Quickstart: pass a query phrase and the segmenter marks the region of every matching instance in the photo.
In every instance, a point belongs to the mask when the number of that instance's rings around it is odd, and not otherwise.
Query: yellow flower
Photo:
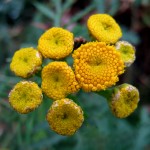
[[[124,62],[126,67],[129,67],[135,60],[135,48],[129,43],[125,41],[118,41],[116,44],[116,49],[119,51]]]
[[[73,48],[74,41],[72,33],[64,29],[56,27],[53,27],[45,32],[40,38],[38,42],[38,49],[42,54],[45,58],[58,59],[59,59],[63,58],[67,56],[72,52]]]
[[[90,42],[88,43],[83,45],[76,50],[74,51],[73,56],[74,60],[74,64],[75,74],[78,81],[82,88],[86,91],[97,91],[104,90],[108,87],[109,87],[116,84],[115,83],[118,81],[118,75],[122,74],[124,71],[124,64],[122,60],[120,55],[113,46],[108,46],[103,42]]]
[[[22,81],[18,83],[17,83],[13,89],[11,91],[9,95],[9,102],[12,107],[18,112],[22,114],[25,114],[30,112],[37,108],[41,103],[43,98],[42,92],[41,90],[36,83],[29,81],[30,82],[26,81]]]
[[[60,100],[54,101],[48,112],[47,116],[47,120],[52,130],[53,130],[57,133],[63,135],[69,136],[74,134],[81,126],[84,120],[83,112],[80,106],[79,106],[71,100],[66,98]]]
[[[79,89],[80,88],[75,78],[75,76],[73,70],[68,66],[66,62],[52,62],[43,68],[42,73],[42,89],[45,94],[49,97],[55,100],[65,98],[68,94],[77,92]]]
[[[120,37],[121,39],[122,34],[121,30],[119,26],[116,22],[110,15],[104,14],[96,14],[91,16],[90,16],[87,22],[87,26],[91,35],[99,41],[100,41],[108,43],[115,43]]]
[[[10,65],[10,69],[18,76],[25,78],[29,77],[36,72],[41,68],[42,61],[42,57],[38,51],[31,47],[27,48],[21,48],[20,50],[16,51],[12,59],[12,61]]]
[[[139,100],[139,92],[137,88],[131,85],[127,84],[123,84],[114,89],[114,94],[113,92],[112,97],[110,101],[109,100],[109,104],[113,114],[117,117],[120,118],[124,118],[130,115],[137,107]]]

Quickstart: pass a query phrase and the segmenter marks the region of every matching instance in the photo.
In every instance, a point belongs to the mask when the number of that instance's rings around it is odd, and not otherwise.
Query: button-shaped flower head
[[[122,34],[121,30],[119,26],[116,22],[110,15],[104,14],[95,14],[90,16],[87,22],[87,26],[90,33],[93,37],[99,41],[105,42],[108,43],[113,43],[117,42],[118,39],[121,38]]]
[[[134,46],[129,43],[125,41],[118,41],[116,44],[116,49],[119,51],[124,62],[126,67],[128,67],[134,62],[136,57],[135,56],[135,50]]]
[[[42,73],[42,89],[45,94],[49,97],[55,100],[65,98],[68,94],[77,92],[79,90],[80,86],[79,86],[77,81],[76,81],[74,72],[73,71],[70,66],[68,66],[66,62],[52,62],[48,64],[48,65],[43,68]]]
[[[73,36],[73,34],[67,30],[63,29],[64,28],[53,27],[45,32],[39,39],[38,44],[38,49],[42,54],[45,58],[58,59],[59,59],[63,58],[67,56],[72,52],[73,48],[74,41]]]
[[[129,116],[137,107],[139,100],[139,92],[137,88],[129,84],[123,84],[115,88],[111,98],[109,101],[109,104],[113,114],[117,117],[120,118],[124,118]]]
[[[74,60],[74,64],[75,74],[78,81],[82,88],[86,91],[98,91],[103,90],[115,84],[118,80],[118,75],[122,74],[124,71],[124,64],[122,60],[119,52],[112,46],[108,46],[103,42],[90,42],[81,46],[76,50],[74,51],[73,56]]]
[[[54,101],[48,112],[47,116],[47,120],[52,130],[53,130],[57,133],[63,135],[69,136],[74,134],[81,126],[84,120],[83,112],[80,106],[79,106],[71,100],[66,98],[60,100]]]
[[[30,112],[37,108],[41,103],[43,98],[42,91],[38,86],[36,83],[29,81],[31,82],[27,81],[22,81],[18,83],[14,86],[14,87],[9,94],[9,102],[12,107],[18,112],[22,114],[25,114]]]
[[[18,76],[25,78],[29,77],[39,70],[41,67],[42,61],[42,57],[39,52],[35,49],[31,47],[27,48],[21,48],[20,50],[16,51],[12,59],[12,61],[10,65],[10,69]]]

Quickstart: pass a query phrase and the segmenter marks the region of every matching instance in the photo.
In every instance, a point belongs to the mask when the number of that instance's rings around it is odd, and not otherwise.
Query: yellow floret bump
[[[18,112],[22,114],[25,114],[30,112],[37,108],[41,103],[43,98],[42,91],[38,86],[36,83],[29,81],[22,81],[18,83],[14,86],[14,87],[9,94],[9,102],[12,107]]]
[[[74,51],[73,56],[74,60],[74,64],[75,74],[78,81],[81,87],[86,91],[97,91],[104,90],[109,87],[116,84],[115,83],[118,81],[118,75],[122,74],[124,71],[124,64],[122,60],[119,52],[112,46],[105,45],[107,44],[103,42],[90,42],[81,46],[76,50]]]
[[[45,58],[58,59],[59,59],[63,58],[67,56],[72,52],[73,48],[74,41],[73,36],[73,34],[67,30],[66,30],[62,28],[54,27],[48,30],[43,34],[42,35],[39,39],[38,44],[38,49],[42,54]]]
[[[27,48],[21,48],[20,50],[16,51],[13,57],[10,65],[10,69],[18,76],[25,78],[29,77],[41,69],[42,59],[42,57],[39,52],[35,49],[31,47]]]
[[[129,84],[125,84],[127,83],[123,84],[115,88],[111,98],[109,101],[110,108],[112,112],[115,116],[119,118],[123,118],[127,117],[137,108],[139,100],[139,92],[137,88]]]
[[[117,42],[118,39],[121,38],[122,34],[121,30],[119,26],[116,22],[110,15],[106,14],[95,14],[91,16],[90,16],[87,22],[87,26],[90,33],[96,40],[103,42],[109,43],[113,43]]]
[[[68,66],[66,62],[59,62],[55,61],[57,62],[52,62],[48,64],[48,65],[43,68],[42,73],[42,89],[43,91],[46,95],[54,100],[65,98],[68,94],[77,92],[78,91],[80,87],[77,81],[76,80],[75,75],[73,71],[70,66]]]
[[[66,98],[60,100],[54,101],[48,112],[47,116],[47,120],[52,130],[54,130],[56,133],[67,136],[73,135],[81,126],[84,120],[83,112],[80,106],[79,106],[71,100]]]

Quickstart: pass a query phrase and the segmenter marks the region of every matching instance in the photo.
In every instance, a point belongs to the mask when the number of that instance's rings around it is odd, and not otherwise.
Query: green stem
[[[97,92],[96,93],[101,96],[102,96],[108,100],[106,101],[109,101],[112,95],[114,88],[109,88],[109,89]]]
[[[61,26],[61,22],[62,12],[63,14],[62,9],[62,1],[60,0],[53,0],[53,1],[55,5],[56,13],[55,11],[56,15],[55,14],[56,17],[54,19],[54,26],[59,27]]]

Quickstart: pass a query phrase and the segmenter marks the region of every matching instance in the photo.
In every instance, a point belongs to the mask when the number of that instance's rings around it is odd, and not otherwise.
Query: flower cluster
[[[108,99],[108,104],[113,114],[117,117],[124,118],[130,115],[137,107],[139,99],[139,92],[134,86],[127,84],[116,86],[117,81],[119,81],[119,75],[123,74],[127,67],[128,67],[135,61],[135,48],[129,43],[125,41],[117,41],[121,38],[122,34],[120,27],[112,17],[106,14],[96,14],[89,17],[87,21],[87,27],[93,38],[89,43],[84,39],[82,37],[73,39],[73,33],[65,29],[57,27],[53,27],[42,34],[38,41],[37,49],[31,48],[22,48],[15,52],[10,65],[10,69],[18,76],[25,78],[34,77],[39,70],[41,81],[40,85],[32,81],[23,80],[16,84],[12,90],[10,91],[9,98],[10,105],[18,112],[23,114],[31,112],[41,104],[43,98],[43,94],[47,95],[53,102],[47,114],[46,118],[49,124],[50,128],[59,134],[68,136],[72,135],[82,126],[84,119],[84,114],[81,107],[76,104],[73,100],[67,98],[69,94],[77,93],[81,89],[86,92],[95,92],[100,94],[101,91],[106,92],[111,88],[110,95],[105,99]],[[73,63],[72,67],[67,64],[67,62],[60,60],[71,54],[72,52]],[[43,59],[53,59],[47,64],[43,63]]]

